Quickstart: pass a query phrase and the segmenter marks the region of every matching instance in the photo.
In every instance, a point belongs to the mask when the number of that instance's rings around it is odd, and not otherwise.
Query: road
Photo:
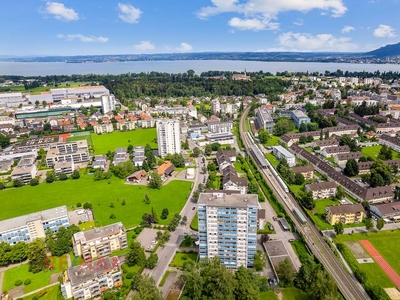
[[[183,240],[185,235],[188,234],[194,233],[190,228],[190,224],[195,215],[197,211],[197,203],[193,199],[193,194],[197,189],[198,185],[203,182],[204,174],[202,174],[201,169],[203,165],[202,160],[203,156],[201,155],[195,159],[197,167],[196,170],[196,174],[194,184],[191,192],[185,205],[180,213],[181,217],[186,216],[187,220],[186,224],[181,223],[176,229],[175,231],[171,233],[171,237],[164,247],[159,247],[156,252],[159,258],[158,262],[156,266],[153,270],[145,269],[144,274],[148,274],[153,277],[157,284],[158,285],[172,260],[178,248]],[[192,149],[197,146],[191,141],[189,141],[189,147]],[[164,199],[167,201],[169,199]]]
[[[286,193],[272,174],[268,169],[263,169],[258,166],[257,167],[269,185],[273,190],[274,194],[284,207],[287,213],[293,221],[298,231],[303,235],[308,247],[324,266],[333,277],[337,283],[339,289],[343,296],[348,300],[360,300],[369,299],[369,298],[365,291],[353,276],[349,275],[340,262],[326,243],[313,223],[308,219],[307,225],[303,226],[294,215],[293,208],[296,207],[301,211],[303,211],[303,215],[307,216],[294,198],[288,193]],[[249,106],[243,113],[240,122],[240,135],[248,154],[253,155],[249,150],[249,146],[252,142],[247,135],[247,129],[245,125],[245,121],[250,108]],[[257,159],[253,160],[257,165]]]

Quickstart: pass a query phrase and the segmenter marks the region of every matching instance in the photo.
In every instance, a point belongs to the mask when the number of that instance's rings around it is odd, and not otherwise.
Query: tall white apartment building
[[[107,112],[115,110],[115,96],[113,95],[102,95],[101,98],[101,102],[102,106],[103,114],[107,113]]]
[[[254,265],[254,255],[256,254],[257,234],[258,195],[250,194],[201,193],[198,202],[199,247],[200,259],[218,256],[223,264],[228,268],[250,267]]]
[[[221,110],[221,105],[219,99],[215,99],[211,101],[211,108],[213,113],[216,114],[220,112]]]
[[[180,124],[178,120],[159,120],[156,124],[157,131],[158,151],[160,157],[164,158],[168,153],[173,154],[181,152],[180,135]]]

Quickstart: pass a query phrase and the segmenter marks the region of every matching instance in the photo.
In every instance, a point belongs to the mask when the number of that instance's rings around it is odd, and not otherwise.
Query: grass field
[[[369,240],[371,243],[399,275],[400,273],[400,262],[398,259],[398,242],[400,238],[400,230],[395,230],[391,231],[371,232],[367,234],[363,234],[341,235],[336,238],[337,241],[342,243],[349,241]],[[377,263],[358,264],[353,256],[350,258],[362,270],[367,273],[367,278],[372,282],[385,288],[388,287],[394,287],[394,284],[380,267]]]
[[[153,149],[157,149],[157,144],[154,142],[157,137],[155,128],[151,128],[149,129],[140,129],[131,131],[121,132],[115,132],[107,134],[97,135],[99,134],[92,134],[92,139],[94,147],[95,154],[106,154],[108,150],[113,151],[119,147],[126,147],[130,144],[134,146],[146,146],[148,143]]]
[[[15,288],[14,282],[19,279],[23,282],[28,278],[32,281],[30,284],[24,287],[24,293],[28,293],[35,290],[39,289],[50,284],[50,277],[51,275],[62,271],[68,267],[67,260],[65,256],[59,257],[51,257],[51,264],[54,268],[53,271],[46,270],[38,273],[34,274],[28,271],[29,267],[28,263],[7,270],[4,275],[3,290],[8,290]]]
[[[197,253],[196,253],[176,252],[172,262],[171,262],[169,266],[181,268],[185,262],[187,262],[191,261],[196,262],[197,258]]]
[[[260,300],[278,300],[278,297],[273,290],[269,290],[271,291],[262,292],[260,295]]]
[[[281,290],[283,295],[283,299],[286,300],[306,300],[310,299],[307,295],[306,293],[299,289],[295,288],[285,288]]]
[[[86,82],[66,82],[58,85],[57,87],[53,86],[49,86],[45,87],[43,86],[31,89],[25,90],[24,85],[18,86],[0,87],[0,92],[7,91],[19,92],[28,93],[38,93],[48,91],[53,88],[66,88],[68,83],[68,87],[78,87],[83,86],[87,84]]]
[[[95,226],[95,221],[89,221],[78,225],[78,227],[79,227],[81,231],[87,231],[93,229]]]
[[[57,285],[44,289],[41,291],[40,292],[41,295],[39,299],[42,300],[64,300],[61,293],[60,285]],[[23,298],[16,298],[19,300],[32,300],[34,296],[35,295],[39,296],[38,294],[34,294],[34,295],[30,295]]]
[[[91,135],[87,135],[85,136],[74,136],[67,138],[67,142],[71,142],[81,140],[86,140],[89,147],[92,146],[93,146],[93,144],[92,140]]]
[[[277,165],[278,167],[279,161],[272,153],[266,153],[265,155],[268,160],[272,165],[276,170]]]
[[[164,186],[159,190],[149,188],[145,186],[124,184],[122,180],[112,176],[109,185],[107,180],[99,181],[93,181],[92,175],[86,175],[77,180],[69,180],[62,182],[58,181],[51,184],[44,183],[33,187],[29,186],[13,189],[8,189],[0,191],[0,203],[2,208],[0,211],[0,220],[6,219],[62,205],[73,206],[78,202],[83,203],[88,202],[92,203],[93,207],[94,218],[103,225],[107,225],[120,221],[128,228],[135,226],[140,224],[143,213],[150,213],[153,206],[159,216],[163,208],[169,208],[169,217],[165,220],[160,220],[160,224],[167,224],[175,213],[179,213],[187,199],[191,186],[191,182],[175,180]],[[151,202],[150,204],[146,204],[142,201],[147,192]],[[122,207],[121,202],[122,198],[126,200],[126,205]],[[109,219],[111,212],[115,215],[115,219]],[[114,208],[110,208],[111,203],[114,203]]]
[[[377,157],[382,147],[381,145],[376,145],[378,146],[374,146],[362,147],[361,151],[364,157],[368,157],[369,156],[373,158],[373,159],[377,159]],[[391,159],[399,159],[400,157],[400,156],[398,152],[392,150],[393,158]]]
[[[197,211],[191,222],[190,227],[193,230],[198,231],[198,214]]]
[[[272,135],[270,135],[270,137],[266,143],[263,145],[268,146],[275,146],[279,145],[279,141],[280,137]]]

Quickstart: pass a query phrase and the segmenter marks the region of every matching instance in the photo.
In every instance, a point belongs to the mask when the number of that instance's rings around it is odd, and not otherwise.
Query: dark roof
[[[338,140],[334,139],[330,139],[328,140],[319,140],[315,142],[316,145],[321,147],[322,146],[330,146],[339,145],[339,144]]]
[[[258,219],[265,219],[265,214],[266,216],[265,209],[259,209],[258,212]]]
[[[384,134],[380,136],[380,140],[383,140],[398,146],[400,146],[400,139],[393,137],[392,137],[388,135]]]
[[[146,172],[144,170],[141,170],[137,171],[128,176],[127,175],[127,179],[134,178],[138,180],[142,178],[140,177],[146,176]]]
[[[314,171],[314,167],[311,165],[308,165],[304,166],[296,167],[292,168],[292,169],[294,173],[301,173],[305,172]]]
[[[363,193],[363,198],[366,200],[370,200],[379,199],[385,197],[393,197],[393,191],[391,187],[389,186],[380,186],[382,187],[378,187],[366,189],[365,190]]]
[[[347,204],[343,205],[329,206],[330,207],[326,208],[330,210],[332,214],[337,214],[335,215],[342,214],[351,213],[364,212],[364,209],[362,205],[360,204]]]
[[[204,192],[207,193],[212,193],[210,194],[218,193],[222,193],[230,195],[231,194],[240,194],[241,192],[237,190],[214,190],[208,189]]]
[[[331,181],[327,182],[323,182],[310,184],[305,185],[307,186],[305,187],[313,191],[317,191],[326,189],[335,188],[337,186],[335,182]]]
[[[383,215],[392,214],[396,212],[399,212],[400,214],[400,202],[394,202],[390,203],[380,204],[375,205],[371,205],[371,206],[375,206]]]
[[[337,155],[338,160],[342,161],[343,160],[358,159],[363,156],[361,152],[350,152],[348,153],[342,153]]]
[[[350,152],[348,151],[350,151],[349,146],[345,145],[344,146],[340,146],[328,147],[324,148],[323,152],[324,150],[325,152],[330,154],[331,153]]]

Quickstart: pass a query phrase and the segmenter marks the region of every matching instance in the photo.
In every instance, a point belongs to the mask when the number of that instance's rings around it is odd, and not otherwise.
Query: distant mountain
[[[399,56],[400,54],[400,43],[396,43],[398,44],[387,45],[378,49],[365,53],[367,55],[371,55],[377,58],[392,56]]]

